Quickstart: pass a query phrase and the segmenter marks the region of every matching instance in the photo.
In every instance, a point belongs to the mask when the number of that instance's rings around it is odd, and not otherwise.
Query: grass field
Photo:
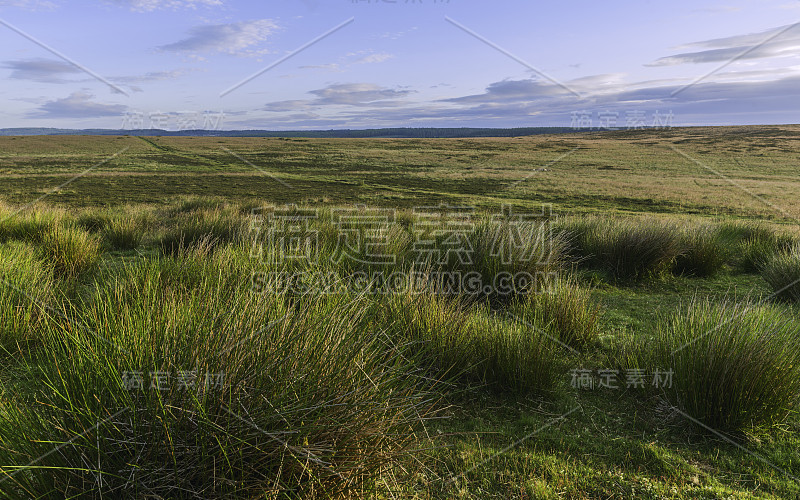
[[[436,139],[313,140],[309,139],[162,137],[0,137],[0,173],[3,197],[11,203],[24,204],[84,171],[86,175],[59,190],[48,202],[68,206],[89,206],[168,202],[178,196],[217,196],[225,199],[296,203],[324,201],[333,204],[363,204],[396,207],[412,207],[437,202],[492,208],[504,203],[529,208],[546,201],[562,211],[609,211],[784,218],[783,214],[746,192],[760,196],[795,217],[800,215],[795,205],[798,126],[672,129],[659,131],[642,130],[500,139]]]
[[[498,139],[297,139],[154,137],[0,137],[0,498],[537,498],[800,498],[800,284],[800,240],[797,197],[800,125],[624,131]]]

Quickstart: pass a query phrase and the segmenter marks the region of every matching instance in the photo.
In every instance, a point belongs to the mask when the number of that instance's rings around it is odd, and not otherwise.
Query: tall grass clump
[[[710,277],[717,273],[728,260],[730,252],[722,237],[719,229],[709,225],[686,225],[680,229],[680,239],[683,249],[676,257],[672,271],[678,274],[702,277]]]
[[[111,222],[111,218],[109,214],[104,211],[92,210],[79,213],[75,217],[74,222],[78,227],[87,231],[90,233],[95,234],[102,232]]]
[[[33,243],[37,243],[41,241],[44,235],[53,229],[59,223],[59,216],[58,212],[35,210],[18,213],[11,211],[4,212],[0,211],[0,242],[12,240],[23,241]]]
[[[553,234],[549,221],[518,221],[481,219],[474,223],[448,220],[440,222],[440,226],[430,225],[422,231],[415,230],[415,238],[409,252],[416,265],[429,269],[442,278],[438,284],[443,292],[449,287],[452,293],[475,299],[488,299],[493,303],[499,305],[510,303],[515,297],[536,292],[550,276],[563,267],[565,243],[560,236]]]
[[[662,273],[670,269],[674,261],[681,253],[682,247],[678,232],[674,226],[656,220],[587,219],[568,222],[559,229],[571,243],[570,254],[574,260],[604,270],[617,280],[636,280]]]
[[[172,214],[184,214],[196,212],[211,212],[220,210],[228,204],[223,200],[213,198],[189,196],[182,199],[176,204],[170,207],[169,212]]]
[[[474,270],[481,275],[483,284],[493,290],[489,298],[508,303],[515,297],[539,292],[553,275],[562,269],[566,242],[561,236],[553,233],[551,223],[546,221],[534,222],[484,221],[470,235],[469,242],[474,252],[473,263],[464,270]],[[512,279],[507,285],[503,283],[503,277]]]
[[[545,394],[553,390],[559,368],[554,343],[539,331],[521,323],[508,321],[498,317],[485,305],[468,309],[457,297],[424,289],[392,295],[387,308],[389,331],[409,345],[412,356],[421,367],[432,372],[434,377],[450,380],[462,380],[480,384],[501,392]]]
[[[172,225],[161,233],[158,244],[163,253],[173,255],[184,249],[201,244],[208,245],[212,250],[222,244],[241,241],[247,233],[247,222],[244,218],[221,211],[199,211],[178,215]]]
[[[33,338],[43,326],[49,312],[48,308],[54,308],[53,299],[54,293],[53,272],[38,259],[33,248],[23,242],[0,244],[0,349],[8,351]]]
[[[770,285],[774,292],[776,298],[786,301],[792,302],[796,302],[800,301],[800,244],[796,244],[786,249],[778,252],[768,259],[761,265],[760,270],[762,276]]]
[[[98,496],[157,497],[232,498],[284,497],[291,498],[372,497],[381,480],[413,469],[409,453],[416,444],[416,431],[432,405],[415,371],[388,337],[376,333],[363,313],[365,305],[355,297],[318,297],[290,304],[271,294],[256,295],[219,286],[213,273],[189,290],[160,275],[158,266],[129,264],[96,291],[83,307],[77,327],[48,330],[45,348],[30,360],[29,379],[38,383],[0,403],[0,462],[6,471],[36,461],[36,466],[6,479],[2,489],[9,498]],[[56,453],[48,453],[54,442],[67,443]]]
[[[787,234],[777,233],[767,229],[763,229],[765,230],[756,232],[741,243],[741,247],[742,265],[745,271],[751,272],[760,270],[762,266],[774,256],[789,249],[798,242],[795,238]]]
[[[720,233],[728,245],[737,249],[738,257],[735,262],[746,272],[756,272],[760,270],[761,266],[775,254],[787,249],[798,240],[790,234],[779,232],[762,222],[740,222],[725,222],[720,225]]]
[[[101,234],[104,241],[112,250],[132,250],[138,247],[141,243],[146,231],[142,217],[121,215],[110,219],[108,223],[103,229]]]
[[[773,307],[729,303],[693,302],[686,312],[680,313],[660,324],[655,341],[654,361],[662,369],[673,369],[673,387],[664,389],[666,398],[680,410],[707,426],[720,431],[745,431],[752,428],[769,427],[782,422],[796,410],[800,395],[800,329],[794,321]]]
[[[101,246],[98,238],[80,229],[62,225],[57,225],[44,233],[38,247],[39,252],[43,260],[54,269],[57,276],[63,278],[75,278],[93,268],[99,260],[101,253]]]
[[[266,209],[259,208],[251,213],[244,228],[251,259],[266,267],[279,267],[283,270],[304,269],[312,264],[333,263],[332,254],[337,245],[337,233],[326,225],[317,222],[313,225],[304,219],[304,214],[284,213],[280,218],[273,219]]]
[[[310,252],[316,254],[312,257],[320,263],[344,273],[360,272],[373,272],[390,273],[408,264],[413,238],[412,234],[401,224],[383,221],[339,221],[325,217],[316,223],[298,231],[298,221],[286,220],[272,226],[271,238],[274,246],[285,249],[287,242],[293,240],[301,242],[314,240],[318,247]],[[292,252],[296,255],[304,253],[303,248],[295,248]]]
[[[572,347],[583,347],[596,343],[599,337],[601,312],[599,304],[593,299],[591,289],[580,286],[574,278],[563,278],[551,283],[539,293],[530,294],[512,306],[511,313],[525,322],[543,330],[561,342]]]
[[[473,314],[469,326],[472,338],[467,352],[468,358],[477,362],[472,369],[478,380],[496,390],[522,394],[548,395],[554,390],[561,368],[556,343],[540,331],[522,322],[512,321],[494,313],[488,306],[484,305]]]
[[[253,243],[251,254],[265,261],[295,267],[302,261],[311,260],[333,272],[344,274],[366,273],[369,279],[380,273],[385,277],[414,269],[424,273],[434,281],[438,292],[461,296],[469,302],[487,298],[494,303],[508,303],[514,297],[535,291],[546,278],[562,268],[565,243],[558,235],[552,235],[549,223],[460,219],[439,215],[413,228],[406,226],[413,222],[406,213],[400,222],[381,219],[382,213],[318,210],[310,211],[298,209],[281,212],[279,218],[265,215],[253,217],[250,234]]]

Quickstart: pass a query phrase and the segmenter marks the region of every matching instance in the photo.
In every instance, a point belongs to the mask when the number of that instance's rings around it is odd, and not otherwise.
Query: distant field
[[[527,208],[550,202],[563,212],[617,211],[622,212],[717,215],[787,220],[787,216],[800,216],[795,197],[800,188],[798,173],[800,126],[769,126],[761,127],[694,128],[589,133],[494,139],[317,139],[63,136],[0,137],[0,198],[15,204],[28,203],[81,173],[85,174],[60,189],[46,201],[70,207],[169,202],[179,196],[221,197],[228,200],[285,203],[361,204],[404,207],[441,203],[494,207],[505,203]]]

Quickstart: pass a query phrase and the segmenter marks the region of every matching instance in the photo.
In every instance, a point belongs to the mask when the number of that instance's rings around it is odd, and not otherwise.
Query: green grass
[[[774,426],[783,423],[787,417],[795,413],[800,399],[800,330],[788,314],[767,306],[754,306],[743,304],[697,302],[690,305],[687,312],[677,314],[659,327],[654,344],[653,360],[661,367],[674,371],[674,387],[665,389],[665,396],[669,402],[702,424],[718,431],[734,432]]]
[[[789,234],[777,233],[761,226],[755,226],[752,231],[741,243],[742,267],[748,271],[757,271],[776,254],[789,248],[796,242],[796,238]]]
[[[44,233],[39,250],[43,260],[52,267],[58,276],[76,278],[92,269],[98,262],[101,252],[101,244],[97,238],[82,230],[61,225],[57,225]]]
[[[569,220],[560,230],[566,240],[572,242],[572,256],[577,262],[603,270],[615,279],[625,281],[634,281],[662,274],[669,270],[683,251],[679,234],[675,227],[658,220],[652,219],[642,221],[621,219],[584,219]]]
[[[34,248],[25,243],[13,242],[0,245],[0,346],[4,355],[20,349],[25,351],[27,342],[36,340],[47,319],[55,309],[55,286],[52,271],[36,255]]]
[[[709,277],[719,272],[728,261],[730,256],[730,251],[723,241],[720,229],[709,225],[683,227],[680,234],[683,251],[676,257],[673,268],[673,272],[703,277]]]
[[[593,133],[530,138],[430,140],[305,140],[202,138],[0,138],[0,199],[0,263],[25,294],[0,287],[4,354],[0,369],[0,498],[120,495],[172,498],[649,498],[800,498],[800,418],[790,410],[795,376],[789,376],[798,306],[792,299],[749,309],[741,324],[730,323],[702,349],[684,350],[688,376],[669,392],[625,387],[625,368],[669,368],[656,356],[682,337],[767,297],[796,266],[790,251],[797,235],[786,217],[670,150],[671,145],[796,216],[796,126]],[[420,207],[476,207],[474,221],[462,235],[472,259],[448,258],[425,267],[418,262]],[[289,259],[250,210],[287,203],[319,214],[308,229],[280,228],[277,238],[319,236],[319,247],[306,259]],[[193,370],[226,373],[219,391],[149,390],[150,372]],[[571,371],[620,369],[620,388],[577,389],[571,386]],[[358,204],[392,209],[389,225],[340,224],[339,213],[359,213]],[[48,204],[5,217],[125,146],[130,150],[44,199]],[[370,275],[418,272],[422,290],[384,289]],[[544,272],[540,281],[503,292],[485,286],[500,273],[520,275]],[[468,290],[436,272],[474,273],[480,286]],[[540,239],[542,205],[552,203],[554,238]],[[143,370],[147,391],[124,390],[123,373]],[[284,180],[291,188],[231,157],[224,147]],[[438,233],[430,249],[446,253],[453,243]],[[60,444],[64,446],[27,469],[17,470]],[[296,279],[279,273],[301,273],[302,289],[285,288]],[[373,254],[397,255],[392,263],[374,263]],[[345,245],[370,240],[372,252]],[[573,150],[545,171],[533,170]],[[514,228],[511,213],[530,221]],[[709,426],[698,426],[674,408]]]
[[[137,248],[141,243],[146,231],[147,219],[141,214],[132,214],[124,213],[111,218],[102,230],[101,235],[104,242],[111,250],[132,250]]]
[[[362,299],[347,297],[323,297],[289,305],[276,295],[251,295],[246,282],[222,284],[212,272],[204,272],[200,281],[164,276],[160,263],[127,264],[87,299],[76,319],[78,330],[62,324],[46,331],[44,349],[24,358],[26,367],[18,383],[37,386],[3,398],[0,414],[0,461],[7,472],[35,461],[35,466],[9,478],[3,488],[5,497],[106,494],[173,496],[175,492],[207,498],[248,497],[270,491],[280,495],[328,496],[372,491],[383,470],[402,478],[397,466],[415,467],[408,454],[422,423],[433,410],[424,384],[390,339],[368,329]],[[78,434],[82,436],[56,454],[45,454],[54,442],[63,442]],[[131,390],[125,383],[134,372],[141,372],[145,386]],[[221,386],[205,387],[205,374],[223,374]],[[171,381],[153,390],[155,371],[171,375]]]
[[[737,248],[751,234],[699,220],[610,219],[565,218],[543,234],[540,223],[516,228],[480,215],[465,236],[473,258],[422,267],[413,252],[419,215],[403,211],[394,221],[353,231],[335,221],[336,209],[324,209],[302,232],[283,225],[270,241],[264,221],[250,216],[252,206],[197,200],[186,206],[115,208],[73,218],[40,209],[34,218],[49,221],[34,237],[21,230],[3,246],[2,264],[24,293],[3,293],[5,366],[0,372],[0,466],[9,475],[58,443],[90,431],[40,462],[6,480],[8,498],[86,493],[96,487],[102,474],[104,496],[126,489],[143,494],[241,498],[265,493],[306,497],[390,495],[397,491],[414,498],[553,497],[750,497],[757,483],[766,498],[791,497],[800,491],[791,479],[731,445],[714,441],[717,432],[746,431],[733,438],[795,476],[800,422],[791,410],[794,395],[793,328],[791,305],[755,308],[741,321],[677,361],[663,359],[669,347],[695,331],[737,313],[737,304],[685,310],[685,298],[701,294],[721,303],[768,295],[770,283],[741,270]],[[611,235],[649,247],[659,238],[641,238],[654,229],[687,256],[690,241],[699,248],[694,269],[713,263],[714,272],[677,272],[667,260],[637,260],[635,279],[623,279],[600,260],[580,257],[575,228],[608,228],[590,237],[614,248]],[[662,394],[637,388],[577,390],[571,386],[571,371],[663,367],[674,367],[675,388]],[[546,280],[503,298],[481,288],[476,295],[440,279],[443,271],[474,273],[482,284],[495,273],[522,273],[547,269]],[[151,387],[151,372],[169,372],[172,381],[189,371],[226,374],[220,392]],[[398,254],[391,264],[370,263],[372,251],[343,255],[339,229],[345,227],[349,236],[375,236],[375,253]],[[309,259],[282,259],[275,237],[318,237],[319,250]],[[127,217],[136,221],[138,246],[126,250],[104,239],[109,226]],[[399,273],[407,279],[386,289],[381,282],[351,280],[365,273]],[[165,234],[196,235],[173,251],[164,251]],[[281,272],[302,273],[303,289],[289,289]],[[128,391],[129,372],[140,372],[145,391]],[[708,428],[665,408],[664,399]],[[441,253],[453,246],[434,237],[432,249]]]
[[[167,137],[0,137],[0,197],[17,205],[29,203],[92,164],[105,160],[125,146],[128,150],[48,198],[50,203],[68,207],[95,207],[150,203],[168,205],[177,199],[210,199],[254,203],[323,203],[337,206],[360,204],[404,209],[443,204],[498,209],[505,203],[524,213],[537,212],[542,203],[553,203],[556,213],[574,212],[587,213],[702,215],[791,221],[744,191],[735,189],[711,172],[698,170],[696,164],[671,149],[670,145],[697,161],[713,163],[719,173],[797,218],[794,195],[799,189],[795,176],[797,125],[715,128],[701,127],[569,134],[518,138],[455,139],[343,139],[283,140],[279,138]],[[258,170],[232,156],[228,150],[256,166]],[[262,172],[268,172],[289,184],[290,188]],[[535,171],[557,159],[546,171]]]
[[[111,217],[106,212],[90,211],[83,211],[75,217],[75,224],[79,227],[93,234],[96,234],[106,229],[111,224]]]
[[[0,211],[0,242],[12,240],[25,241],[36,243],[40,241],[45,235],[57,225],[59,217],[58,212],[50,212],[37,210],[17,212],[8,210],[9,211]]]
[[[412,355],[424,369],[431,370],[434,377],[454,377],[482,385],[499,392],[544,394],[553,391],[558,370],[557,346],[551,338],[529,325],[498,318],[485,308],[467,308],[455,297],[430,290],[410,290],[393,296],[388,303],[388,329],[409,345]]]
[[[173,255],[185,249],[200,246],[205,246],[212,250],[219,245],[243,240],[246,229],[245,222],[221,211],[216,211],[181,212],[172,225],[164,230],[159,240],[159,245],[163,253]]]
[[[512,308],[512,313],[529,324],[536,325],[554,338],[567,345],[579,348],[597,344],[600,334],[601,307],[593,297],[592,291],[571,278],[565,278],[549,284],[537,293],[529,294],[516,307]]]
[[[761,274],[770,285],[772,287],[773,293],[778,299],[797,302],[800,301],[800,243],[776,253],[761,264]]]

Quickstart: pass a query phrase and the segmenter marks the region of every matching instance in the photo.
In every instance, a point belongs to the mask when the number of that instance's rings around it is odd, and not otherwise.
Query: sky
[[[255,129],[286,130],[400,127],[625,127],[800,123],[800,0],[717,1],[649,1],[645,0],[533,2],[529,0],[103,0],[0,0],[0,128],[33,127],[132,129]]]

